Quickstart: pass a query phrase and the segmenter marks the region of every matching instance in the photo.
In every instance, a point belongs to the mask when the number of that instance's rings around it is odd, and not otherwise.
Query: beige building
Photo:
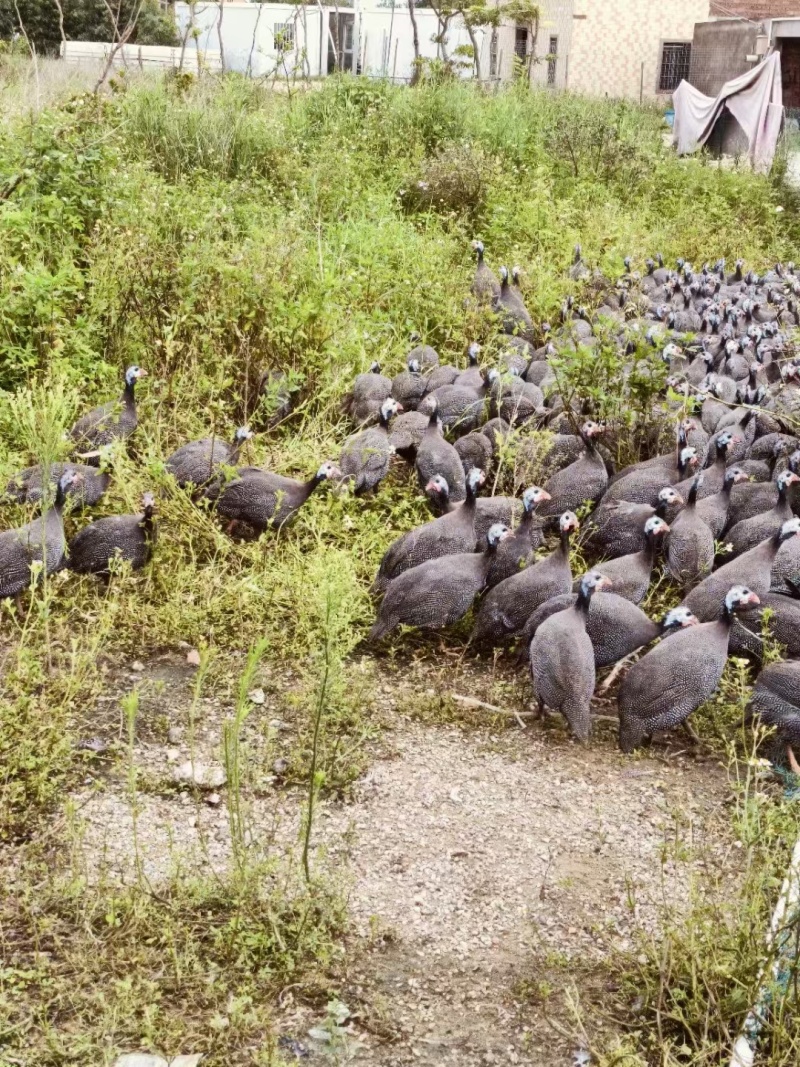
[[[688,73],[694,24],[709,19],[709,0],[541,0],[542,13],[533,47],[535,57],[531,77],[533,83],[594,95],[648,100],[666,97]],[[506,79],[511,75],[515,55],[521,57],[530,53],[532,34],[523,27],[503,26],[491,44],[490,76]]]

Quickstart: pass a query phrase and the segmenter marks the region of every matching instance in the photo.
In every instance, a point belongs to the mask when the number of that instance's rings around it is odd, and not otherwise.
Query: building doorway
[[[354,65],[354,13],[329,12],[328,60],[327,73],[332,74],[337,71],[357,72]]]

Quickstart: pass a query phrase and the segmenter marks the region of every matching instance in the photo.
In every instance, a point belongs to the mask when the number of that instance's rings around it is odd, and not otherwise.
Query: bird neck
[[[581,584],[575,605],[575,610],[584,617],[588,616],[593,592],[593,590],[585,590]]]
[[[301,483],[302,489],[302,496],[303,500],[307,500],[314,492],[324,479],[319,474],[315,474],[305,482]]]
[[[135,381],[128,382],[126,381],[122,396],[123,403],[129,407],[134,405],[135,401]]]
[[[437,435],[439,434],[438,425],[438,410],[430,414],[426,430],[426,434]]]
[[[523,533],[527,532],[533,524],[535,508],[531,508],[523,511],[523,514],[518,525],[518,532]]]
[[[563,557],[567,558],[569,557],[570,545],[571,531],[560,531],[559,542],[559,548],[558,550]]]

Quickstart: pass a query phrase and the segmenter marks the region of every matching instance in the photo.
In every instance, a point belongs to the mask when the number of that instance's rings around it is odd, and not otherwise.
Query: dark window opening
[[[689,74],[692,44],[688,42],[677,42],[663,44],[662,52],[658,91],[670,93],[676,89],[682,80],[687,79]]]
[[[490,41],[490,65],[489,76],[493,78],[497,77],[498,71],[498,35],[496,30],[493,30]]]
[[[547,84],[553,87],[556,83],[558,51],[558,36],[551,36],[549,40],[549,47],[547,73]]]
[[[528,29],[517,27],[515,31],[515,54],[519,59],[524,60],[527,58],[528,50]]]

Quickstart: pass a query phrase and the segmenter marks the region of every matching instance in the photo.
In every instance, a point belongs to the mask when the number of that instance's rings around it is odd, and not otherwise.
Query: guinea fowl
[[[460,372],[456,380],[456,384],[467,386],[477,390],[481,389],[484,384],[484,376],[479,363],[479,358],[481,351],[481,346],[476,342],[471,342],[468,348],[468,365],[466,369]]]
[[[488,470],[491,464],[494,452],[492,443],[486,435],[479,431],[473,431],[454,441],[454,447],[460,457],[465,474],[474,468]]]
[[[506,381],[499,379],[493,383],[492,394],[492,415],[502,419],[512,426],[521,426],[537,415],[544,414],[544,395],[539,387],[520,378],[513,371]]]
[[[222,466],[235,466],[238,461],[240,451],[245,442],[251,439],[253,435],[248,427],[239,427],[234,434],[233,441],[230,445],[218,438],[207,438],[187,443],[175,451],[166,461],[166,468],[173,475],[179,486],[184,487],[191,484],[197,486],[204,485],[214,477]]]
[[[522,498],[523,514],[519,524],[510,537],[504,540],[497,550],[489,570],[486,584],[489,589],[521,570],[532,562],[536,551],[543,542],[543,533],[541,525],[535,520],[535,513],[538,505],[549,498],[549,494],[539,487],[534,486],[526,489]]]
[[[450,385],[443,386],[432,392],[428,393],[419,406],[419,410],[428,414],[435,403],[438,415],[444,429],[465,433],[475,430],[485,419],[485,408],[488,389],[498,375],[496,370],[487,370],[479,388],[457,382]]]
[[[342,480],[352,485],[355,494],[360,495],[376,488],[388,472],[393,452],[389,439],[388,428],[390,420],[403,409],[392,397],[385,399],[379,410],[379,425],[364,430],[346,441],[340,457],[340,468],[342,472]]]
[[[500,318],[501,331],[508,334],[520,336],[529,341],[534,342],[534,331],[531,317],[520,296],[510,285],[508,269],[504,266],[500,270],[500,292],[494,302],[494,308]]]
[[[121,398],[107,403],[93,409],[77,421],[69,431],[69,435],[79,448],[88,454],[83,457],[92,461],[92,465],[99,465],[99,449],[117,440],[127,439],[136,429],[138,421],[135,393],[136,382],[146,376],[146,371],[133,364],[125,372],[125,385]]]
[[[594,439],[605,431],[601,424],[591,421],[586,421],[581,428],[580,435],[585,447],[584,454],[574,462],[556,473],[546,481],[545,487],[551,498],[542,511],[542,515],[554,515],[566,510],[576,510],[587,501],[595,501],[600,498],[608,484],[608,473],[604,462],[594,444]]]
[[[579,530],[580,525],[576,515],[567,511],[559,519],[560,542],[558,547],[548,556],[501,582],[486,594],[479,607],[471,640],[479,646],[495,646],[519,633],[535,609],[551,597],[571,591],[572,580],[569,553],[570,536]]]
[[[730,652],[734,655],[751,655],[760,660],[764,659],[765,650],[764,633],[768,632],[773,648],[776,643],[791,657],[800,657],[800,571],[796,580],[787,579],[787,589],[783,592],[771,591],[760,597],[761,603],[759,607],[740,614],[737,618],[731,631]]]
[[[715,549],[714,533],[697,512],[698,494],[704,477],[701,472],[694,479],[689,491],[686,504],[672,521],[667,551],[667,565],[669,573],[678,584],[685,588],[692,586],[709,574],[713,568]]]
[[[42,563],[42,571],[49,575],[60,568],[64,556],[65,540],[63,521],[63,511],[68,491],[79,482],[80,476],[71,468],[67,468],[59,479],[53,504],[37,519],[26,525],[0,533],[0,598],[18,597],[31,583],[31,564]]]
[[[783,544],[800,535],[800,520],[795,518],[786,522],[778,533],[714,571],[687,594],[683,602],[703,623],[715,617],[720,602],[726,590],[732,586],[747,583],[759,597],[770,591],[772,567],[778,552]]]
[[[418,333],[411,333],[411,340],[416,343],[407,356],[407,361],[414,360],[418,362],[423,372],[427,373],[439,366],[440,361],[438,353],[432,346],[420,343],[421,339]]]
[[[511,527],[521,515],[522,509],[521,503],[516,497],[502,496],[492,496],[488,497],[479,497],[476,502],[475,531],[478,543],[483,543],[492,525],[499,524]],[[425,486],[425,493],[434,510],[440,515],[449,513],[463,506],[463,503],[454,503],[450,501],[448,482],[441,476],[436,476]]]
[[[592,595],[612,585],[606,576],[595,571],[584,575],[580,582],[579,592],[574,606],[552,615],[540,625],[529,647],[529,657],[532,679],[540,716],[544,715],[545,706],[564,715],[574,735],[581,741],[587,741],[591,731],[590,703],[594,692],[596,676],[594,650],[586,629]]]
[[[583,261],[582,256],[582,249],[580,244],[576,244],[574,247],[572,262],[568,272],[570,280],[577,281],[585,279],[590,275],[590,270]]]
[[[800,660],[789,660],[770,664],[761,671],[756,681],[751,701],[747,710],[747,721],[758,720],[762,725],[774,727],[779,741],[785,746],[789,764],[793,773],[800,774],[800,769],[792,746],[800,744]]]
[[[685,446],[681,451],[677,467],[673,470],[659,466],[652,468],[636,468],[618,478],[607,490],[601,499],[601,508],[612,501],[624,501],[630,503],[646,503],[655,507],[658,502],[660,490],[666,486],[681,482],[698,464],[696,450],[690,446]]]
[[[429,420],[427,415],[419,411],[405,411],[395,417],[391,425],[389,437],[389,443],[402,458],[413,464],[417,450],[427,429]]]
[[[772,581],[774,589],[784,591],[795,586],[791,584],[800,577],[800,538],[790,538],[783,543],[776,556],[772,569]]]
[[[261,533],[269,527],[279,528],[293,519],[297,512],[324,481],[341,479],[341,470],[331,462],[324,462],[314,476],[304,482],[278,475],[260,468],[239,468],[237,478],[226,485],[222,491],[213,488],[209,495],[216,498],[217,513],[233,522],[243,522]]]
[[[776,482],[782,463],[783,449],[776,447],[772,469],[774,478],[769,482],[755,482],[749,481],[735,487],[732,492],[728,517],[728,525],[731,529],[741,521],[761,514],[773,508],[778,503],[778,494]],[[786,469],[800,475],[800,450],[788,457]],[[800,503],[800,494],[790,488],[788,494],[790,501]]]
[[[392,393],[392,380],[381,373],[381,364],[375,360],[371,365],[368,372],[360,374],[356,377],[351,390],[343,402],[343,411],[359,426],[377,418],[382,404]]]
[[[402,573],[389,583],[380,607],[377,620],[370,631],[369,639],[374,641],[383,637],[400,624],[423,628],[440,628],[456,622],[468,612],[476,597],[484,587],[489,567],[497,546],[510,532],[507,527],[495,523],[488,532],[486,550],[480,553],[468,552],[454,554],[432,559]]]
[[[697,500],[703,499],[720,491],[723,487],[730,448],[738,442],[739,438],[730,431],[724,431],[716,437],[716,458],[712,465],[703,471],[703,480],[697,491]],[[675,483],[674,488],[688,499],[688,495],[694,480],[694,474],[692,477]]]
[[[722,489],[717,493],[699,500],[695,507],[696,514],[710,529],[714,540],[719,540],[728,520],[732,491],[735,485],[748,481],[748,475],[738,466],[733,466],[726,469]]]
[[[646,521],[655,515],[665,520],[668,510],[676,510],[685,501],[672,487],[666,486],[659,493],[656,506],[619,501],[612,501],[599,507],[591,514],[588,542],[601,556],[611,559],[639,552],[646,547],[647,539],[644,528]]]
[[[593,569],[609,578],[617,595],[638,605],[646,596],[650,583],[659,541],[670,532],[670,526],[662,519],[657,516],[651,516],[644,525],[645,545],[639,552],[599,563]]]
[[[473,242],[472,247],[476,254],[477,265],[472,285],[472,293],[480,303],[490,304],[498,299],[500,295],[500,283],[494,274],[484,261],[484,243],[477,240]]]
[[[418,360],[411,358],[407,362],[407,369],[394,377],[391,386],[391,396],[407,410],[415,410],[425,395],[427,388],[427,379],[421,374],[421,365]]]
[[[726,533],[725,540],[731,544],[733,557],[740,555],[780,530],[784,523],[792,517],[792,509],[787,496],[789,488],[794,484],[800,483],[800,477],[792,471],[787,470],[779,474],[776,480],[777,494],[777,501],[774,507],[768,511],[740,521]]]
[[[68,545],[68,567],[78,573],[109,576],[120,563],[127,562],[134,571],[143,568],[150,558],[155,538],[155,496],[148,492],[143,495],[142,502],[143,510],[140,514],[111,516],[94,521],[79,532]]]
[[[101,470],[96,467],[83,464],[59,462],[50,465],[50,474],[49,483],[53,491],[57,491],[58,484],[62,476],[70,469],[80,477],[68,487],[67,494],[72,504],[82,507],[91,507],[97,504],[106,492],[111,480],[110,472]],[[45,480],[43,465],[37,465],[21,471],[14,475],[8,484],[1,502],[38,503],[43,499],[44,493],[43,488]]]
[[[697,624],[697,620],[687,609],[680,607],[669,610],[660,624],[655,623],[635,604],[613,592],[601,592],[592,598],[588,615],[586,631],[592,643],[596,669],[610,666],[660,637],[665,637],[685,627]],[[522,642],[526,650],[541,624],[554,613],[573,606],[576,600],[576,594],[563,594],[547,601],[536,610],[528,621],[522,636]]]
[[[475,530],[476,496],[478,489],[484,482],[484,473],[478,469],[472,469],[466,479],[467,496],[463,503],[444,514],[407,532],[394,541],[384,555],[372,587],[372,593],[381,593],[398,575],[431,559],[453,554],[474,551],[478,540]],[[438,474],[425,489],[429,492],[447,493],[447,482]]]
[[[428,426],[417,450],[415,465],[420,486],[425,487],[435,475],[440,474],[446,481],[449,488],[449,501],[456,502],[463,500],[466,494],[464,471],[459,454],[451,444],[443,438],[438,417],[438,405],[434,397],[429,400],[429,417]]]
[[[620,723],[619,744],[624,753],[632,751],[647,737],[656,732],[678,727],[702,704],[712,696],[718,685],[727,660],[730,631],[735,613],[759,602],[756,592],[743,585],[735,585],[722,596],[717,598],[716,619],[685,630],[660,643],[632,666],[621,685],[618,697]]]

